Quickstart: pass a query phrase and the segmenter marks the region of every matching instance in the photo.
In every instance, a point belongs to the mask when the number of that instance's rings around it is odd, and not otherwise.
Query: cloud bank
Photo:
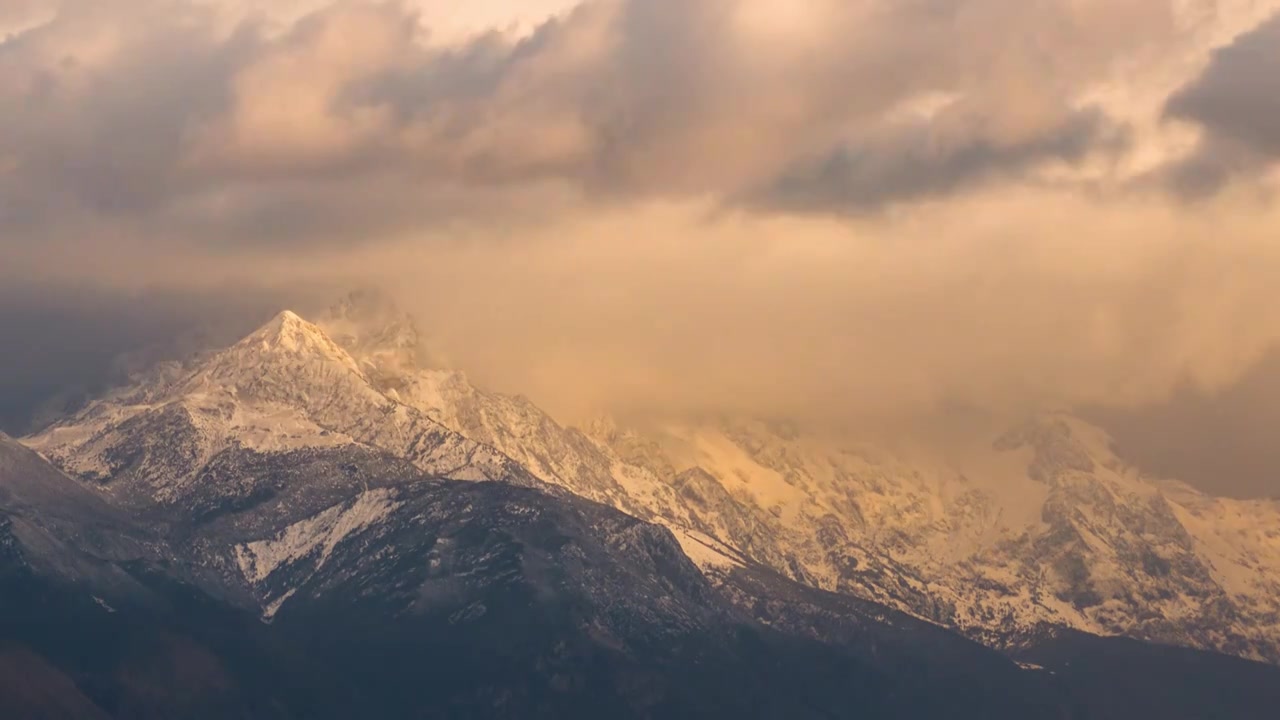
[[[70,286],[132,298],[261,296],[302,303],[353,283],[391,286],[418,313],[440,349],[489,385],[526,393],[569,416],[604,408],[637,413],[743,412],[884,423],[962,408],[1014,414],[1045,406],[1153,407],[1189,386],[1210,394],[1231,388],[1280,339],[1275,208],[1280,4],[1230,0],[1188,4],[1169,0],[612,0],[458,3],[198,0],[23,0],[0,8],[0,279],[10,286],[5,318],[21,317]],[[120,312],[111,326],[160,327],[143,312]],[[7,336],[22,337],[24,324],[8,319]]]
[[[284,24],[250,12],[236,18],[218,3],[172,0],[64,0],[49,19],[10,36],[0,53],[0,146],[7,202],[0,220],[10,231],[76,222],[140,222],[184,241],[345,240],[366,227],[381,234],[455,216],[460,194],[487,208],[514,193],[540,192],[595,203],[690,197],[798,211],[868,212],[997,180],[1026,180],[1051,167],[1113,160],[1123,148],[1128,119],[1088,95],[1152,53],[1181,51],[1174,4],[1144,0],[1020,3],[1004,0],[806,3],[803,9],[778,0],[590,0],[520,35],[495,31],[435,43],[428,6],[347,2],[323,5]],[[41,17],[34,3],[19,17]]]

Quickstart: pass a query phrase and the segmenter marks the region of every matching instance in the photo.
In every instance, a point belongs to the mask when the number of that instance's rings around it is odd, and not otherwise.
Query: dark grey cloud
[[[1252,366],[1237,382],[1216,391],[1204,391],[1189,383],[1179,388],[1167,401],[1129,410],[1094,410],[1089,415],[1106,427],[1117,443],[1117,453],[1153,476],[1179,479],[1211,492],[1244,498],[1268,497],[1280,500],[1280,444],[1276,444],[1274,429],[1280,425],[1280,347]]]
[[[969,187],[1022,174],[1041,163],[1056,161],[1072,163],[1099,149],[1123,149],[1125,131],[1115,126],[1099,111],[1080,111],[1067,116],[1062,124],[1011,143],[974,133],[948,137],[933,123],[914,123],[889,129],[833,151],[818,160],[802,164],[787,173],[769,187],[751,196],[749,201],[766,207],[795,211],[858,214],[874,211],[892,204],[949,195]]]
[[[179,358],[210,346],[221,346],[238,338],[286,305],[307,301],[311,294],[232,285],[202,292],[159,289],[126,291],[48,283],[8,282],[0,286],[0,334],[6,351],[0,354],[0,430],[16,436],[26,432],[155,362]]]
[[[78,209],[104,215],[137,215],[152,211],[199,181],[181,169],[182,147],[189,129],[226,109],[229,77],[250,58],[256,39],[247,30],[219,40],[213,36],[208,15],[188,6],[154,2],[66,2],[53,21],[31,28],[0,46],[0,157],[6,164],[0,183],[8,202],[0,206],[0,223],[41,222]],[[121,44],[105,62],[94,57],[93,39],[109,42],[116,33]]]
[[[1280,158],[1280,67],[1280,15],[1276,15],[1254,29],[1237,37],[1231,44],[1217,50],[1204,72],[1170,98],[1165,108],[1165,117],[1193,123],[1201,127],[1203,136],[1198,149],[1170,171],[1170,178],[1176,189],[1190,196],[1204,196],[1217,190],[1237,175],[1255,172]]]

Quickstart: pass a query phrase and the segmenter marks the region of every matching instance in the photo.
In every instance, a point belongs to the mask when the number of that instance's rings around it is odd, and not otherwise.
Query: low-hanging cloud
[[[1228,385],[1280,338],[1280,316],[1267,309],[1275,291],[1269,278],[1280,266],[1266,223],[1223,206],[1196,219],[1158,202],[1064,200],[1049,191],[984,192],[962,203],[932,203],[906,219],[758,218],[747,212],[708,215],[703,208],[665,205],[609,211],[526,234],[517,242],[491,241],[393,250],[376,266],[421,317],[436,342],[485,383],[528,394],[572,416],[603,407],[648,414],[736,411],[815,419],[888,422],[962,406],[1010,415],[1080,404],[1132,407],[1154,402],[1184,383],[1211,392]],[[1234,239],[1226,250],[1214,239],[1225,233]]]

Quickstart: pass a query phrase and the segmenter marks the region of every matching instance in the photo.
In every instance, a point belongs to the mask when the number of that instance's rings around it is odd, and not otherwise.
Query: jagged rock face
[[[461,372],[423,370],[401,380],[399,395],[402,401],[469,438],[501,450],[546,482],[562,486],[582,496],[631,510],[628,495],[614,475],[613,460],[580,433],[561,426],[527,400],[482,392],[471,385]]]
[[[727,618],[714,609],[709,585],[670,535],[661,529],[595,504],[568,498],[552,503],[543,493],[501,485],[466,485],[426,481],[364,491],[257,540],[233,545],[237,563],[260,597],[262,606],[278,609],[280,621],[288,617],[296,602],[332,597],[391,616],[431,613],[439,607],[453,607],[454,599],[517,583],[519,595],[578,606],[599,617],[598,633],[621,641],[639,615],[668,633],[699,630]],[[481,601],[459,609],[459,618],[480,617],[490,611]]]
[[[1078,614],[1072,625],[1095,632],[1219,650],[1250,657],[1280,659],[1280,634],[1265,610],[1257,613],[1257,591],[1229,589],[1230,566],[1205,553],[1205,542],[1178,518],[1187,512],[1166,486],[1146,481],[1121,465],[1100,442],[1089,440],[1090,429],[1051,422],[1052,431],[1037,442],[1029,475],[1051,487],[1042,511],[1043,526],[1038,533],[1028,533],[982,560],[1015,568],[1020,578],[1035,578],[1035,587]],[[1280,529],[1276,508],[1261,507],[1249,522]],[[1268,575],[1275,573],[1274,564],[1259,575],[1265,589]],[[1213,505],[1234,505],[1233,501],[1215,500]]]
[[[828,445],[809,438],[777,434],[762,422],[676,430],[677,453],[721,483],[737,506],[720,516],[733,519],[750,512],[761,521],[748,532],[732,522],[701,528],[748,555],[804,582],[878,601],[954,627],[993,644],[1005,644],[1045,623],[1280,661],[1280,630],[1275,623],[1277,555],[1268,540],[1280,526],[1280,512],[1273,503],[1247,503],[1207,498],[1191,491],[1144,479],[1118,462],[1096,430],[1067,417],[1048,416],[997,440],[984,461],[1000,482],[982,478],[983,463],[967,467]],[[1234,515],[1235,531],[1198,520],[1209,512]],[[773,540],[767,552],[759,550],[761,534]]]

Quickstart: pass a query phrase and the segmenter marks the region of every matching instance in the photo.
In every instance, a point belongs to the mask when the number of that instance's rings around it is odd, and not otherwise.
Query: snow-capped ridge
[[[981,636],[1028,631],[1045,623],[1213,648],[1235,647],[1238,654],[1280,656],[1280,633],[1252,626],[1219,609],[1233,602],[1222,587],[1231,586],[1244,607],[1263,608],[1262,587],[1233,580],[1241,564],[1269,549],[1233,550],[1237,541],[1217,536],[1201,550],[1188,550],[1190,519],[1160,494],[1159,486],[1119,461],[1105,432],[1061,411],[1041,413],[1004,433],[972,439],[965,448],[894,448],[819,436],[787,424],[736,418],[662,424],[639,430],[600,416],[581,431],[563,426],[528,401],[478,389],[460,374],[402,363],[394,368],[397,398],[461,434],[499,448],[548,483],[669,527],[704,567],[729,568],[739,558],[766,565],[804,583],[876,601]],[[398,338],[402,314],[395,310],[362,318],[391,318],[390,326],[359,326],[335,335],[364,367],[386,367],[396,344],[368,343],[368,338]],[[1267,564],[1280,576],[1280,560]]]
[[[305,449],[330,449],[350,445],[374,449],[408,461],[429,474],[461,480],[508,480],[524,484],[533,482],[526,471],[501,453],[454,432],[380,388],[354,357],[318,326],[287,309],[226,349],[200,356],[154,385],[145,384],[107,396],[27,442],[71,474],[102,484],[134,506],[179,504],[200,490],[199,478],[215,459],[228,452],[284,453]]]

